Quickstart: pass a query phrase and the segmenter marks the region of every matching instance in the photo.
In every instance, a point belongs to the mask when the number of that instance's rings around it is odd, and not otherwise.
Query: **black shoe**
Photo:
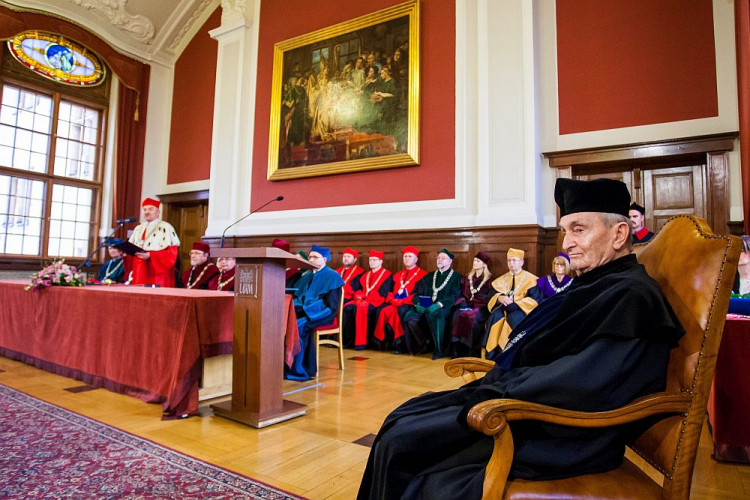
[[[447,357],[445,354],[441,353],[434,353],[432,357],[432,360],[436,360],[441,359]]]
[[[354,349],[356,351],[362,351],[366,349],[368,347],[364,346],[361,346],[361,345],[359,346],[355,346]]]

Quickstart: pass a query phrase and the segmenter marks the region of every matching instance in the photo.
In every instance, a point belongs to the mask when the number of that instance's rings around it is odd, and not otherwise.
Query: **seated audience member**
[[[175,275],[174,270],[178,257],[179,239],[172,225],[160,219],[160,202],[151,198],[145,198],[142,203],[142,210],[144,221],[135,228],[130,238],[129,242],[144,250],[144,252],[137,252],[132,261],[132,271],[129,283],[136,285],[156,285],[164,287],[175,287]]]
[[[99,270],[98,281],[104,284],[117,283],[122,283],[125,279],[125,262],[123,253],[114,246],[123,243],[123,240],[116,238],[110,238],[107,242],[107,249],[111,260],[106,261]]]
[[[215,275],[209,282],[208,289],[219,291],[234,291],[235,278],[236,260],[235,258],[227,257],[219,257],[216,264],[220,274]]]
[[[512,329],[532,310],[537,306],[540,299],[540,293],[536,286],[538,277],[523,269],[525,252],[521,250],[510,248],[507,253],[507,260],[509,272],[498,278],[491,283],[495,293],[490,297],[487,310],[491,313],[488,320],[484,343],[488,352],[492,350],[499,345],[501,349],[505,347]]]
[[[491,288],[490,278],[491,274],[488,268],[489,256],[486,252],[478,252],[473,260],[473,267],[469,274],[461,279],[461,294],[452,310],[451,334],[452,350],[452,358],[469,355],[478,357],[481,352],[482,342],[484,335],[486,322],[489,316],[487,305]]]
[[[746,235],[742,236],[743,249],[740,255],[738,269],[732,291],[733,293],[742,295],[750,293],[750,236]]]
[[[433,359],[439,359],[445,357],[443,350],[445,346],[443,341],[446,319],[452,307],[460,293],[461,276],[451,268],[454,254],[444,248],[437,255],[437,270],[426,275],[415,287],[412,306],[406,314],[404,320],[405,339],[407,350],[412,354],[420,354],[431,341],[433,348]]]
[[[629,216],[632,234],[633,243],[647,243],[655,234],[645,227],[645,208],[636,203],[632,203],[629,208]]]
[[[412,307],[413,291],[418,282],[428,273],[417,266],[419,250],[412,246],[406,246],[402,251],[403,264],[405,268],[394,275],[392,292],[386,297],[386,305],[379,311],[378,320],[373,333],[374,341],[379,347],[383,348],[390,343],[396,351],[405,352],[403,322],[405,314]]]
[[[293,380],[308,380],[316,375],[317,369],[315,338],[312,331],[317,327],[332,324],[337,316],[343,282],[340,276],[326,265],[330,257],[330,250],[314,244],[309,254],[309,261],[316,269],[302,275],[297,283],[297,288],[294,292],[294,300],[301,350],[294,358],[291,368],[285,365],[285,378]]]
[[[352,286],[358,277],[364,273],[364,269],[356,264],[356,260],[358,255],[358,251],[348,248],[342,253],[342,260],[343,266],[339,267],[335,272],[339,273],[345,283],[344,288],[344,300],[347,302],[352,300],[354,291],[353,291]]]
[[[565,290],[570,286],[572,279],[569,274],[570,268],[569,258],[566,253],[561,252],[552,260],[552,274],[537,279],[537,286],[541,295],[540,299],[544,300]]]
[[[571,268],[578,274],[568,290],[545,301],[515,328],[510,347],[490,353],[497,365],[481,379],[452,391],[431,393],[412,399],[389,414],[374,441],[359,492],[358,499],[432,498],[473,500],[481,498],[484,472],[493,450],[494,439],[467,427],[468,410],[480,402],[500,398],[510,398],[578,411],[597,412],[618,408],[648,394],[664,391],[670,352],[685,332],[657,283],[649,277],[632,252],[627,214],[630,196],[624,183],[606,178],[589,181],[557,179],[555,199],[560,208],[560,226],[564,235],[563,249],[571,257]],[[622,463],[626,443],[639,423],[603,428],[576,429],[555,424],[529,421],[510,424],[515,450],[510,467],[510,477],[532,480],[557,479],[612,470]]]
[[[181,279],[184,288],[193,289],[209,289],[209,283],[215,276],[219,274],[219,269],[213,263],[209,262],[210,251],[210,247],[207,243],[200,241],[193,242],[192,248],[189,254],[190,258],[191,269],[184,272]]]
[[[353,295],[352,300],[344,304],[343,329],[343,334],[345,345],[349,346],[353,345],[355,350],[363,350],[372,342],[373,334],[377,319],[378,313],[383,305],[392,287],[392,277],[391,272],[382,267],[383,263],[384,253],[372,249],[368,254],[370,270],[357,278],[352,284]]]

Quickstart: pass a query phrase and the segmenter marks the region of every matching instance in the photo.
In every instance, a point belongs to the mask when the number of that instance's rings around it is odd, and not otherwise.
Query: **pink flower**
[[[45,280],[41,283],[45,286],[51,286],[51,282],[49,280]]]

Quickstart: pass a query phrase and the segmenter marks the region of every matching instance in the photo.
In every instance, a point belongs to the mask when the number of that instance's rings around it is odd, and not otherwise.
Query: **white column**
[[[260,5],[260,0],[222,0],[222,25],[209,33],[218,43],[218,49],[213,124],[212,149],[209,188],[209,224],[206,235],[220,235],[225,228],[248,211],[250,206],[249,196],[251,176],[257,65],[258,20]]]

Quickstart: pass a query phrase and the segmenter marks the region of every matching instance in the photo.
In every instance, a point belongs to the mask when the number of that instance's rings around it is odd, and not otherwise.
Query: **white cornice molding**
[[[162,30],[155,43],[159,52],[166,54],[175,61],[182,53],[206,21],[220,4],[220,0],[196,0],[191,3],[196,6],[191,10],[186,9],[177,14],[177,10],[169,19]]]
[[[154,32],[154,27],[152,21],[143,15],[132,15],[126,11],[127,3],[128,0],[67,0],[70,2],[92,12],[132,38],[141,43],[148,45],[153,44]]]

